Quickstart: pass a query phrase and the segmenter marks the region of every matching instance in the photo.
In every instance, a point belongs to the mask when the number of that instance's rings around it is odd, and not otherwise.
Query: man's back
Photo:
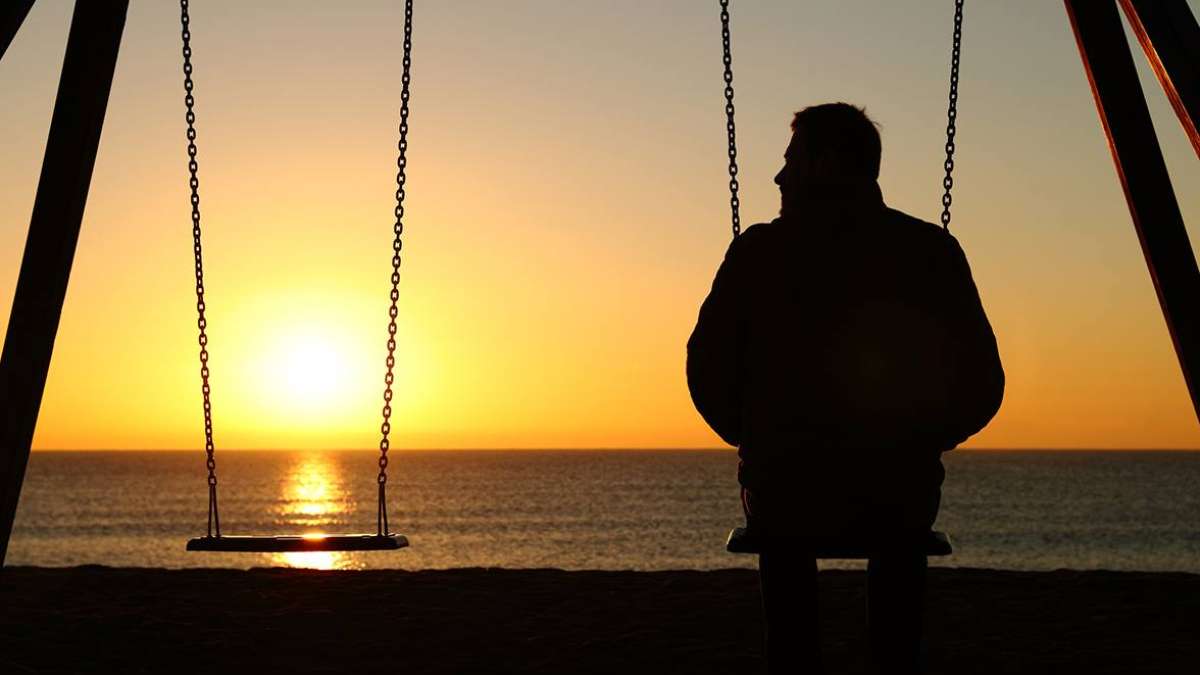
[[[805,491],[828,499],[828,492],[880,493],[874,477],[895,475],[895,468],[936,457],[982,428],[998,409],[1004,380],[994,340],[964,257],[955,239],[939,227],[885,207],[874,183],[849,194],[827,194],[811,199],[790,217],[751,227],[731,246],[689,343],[688,374],[692,396],[703,416],[726,441],[739,446],[742,485],[759,494]]]

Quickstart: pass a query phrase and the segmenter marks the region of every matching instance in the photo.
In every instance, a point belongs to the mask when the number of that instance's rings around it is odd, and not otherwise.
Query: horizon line
[[[705,446],[698,447],[680,446],[661,446],[560,447],[554,446],[530,447],[504,446],[499,447],[392,448],[389,452],[593,452],[736,452],[738,448]],[[1200,448],[1138,447],[1029,447],[980,447],[956,448],[947,452],[1148,452],[1200,452]],[[201,447],[187,448],[143,448],[33,448],[30,452],[146,452],[201,453],[205,450]],[[236,452],[378,452],[378,448],[354,448],[346,447],[308,448],[286,447],[277,448],[263,447],[244,447],[240,448],[219,448],[216,453]]]

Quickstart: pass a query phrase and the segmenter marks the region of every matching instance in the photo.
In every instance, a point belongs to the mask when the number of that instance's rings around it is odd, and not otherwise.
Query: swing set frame
[[[41,172],[0,363],[0,567],[4,562],[21,490],[86,203],[128,7],[129,0],[76,0]],[[1185,0],[1063,0],[1135,227],[1193,404],[1200,417],[1200,295],[1200,275],[1120,19],[1122,9],[1199,157],[1200,145],[1200,29]],[[4,55],[35,0],[9,0],[0,7],[0,59]]]

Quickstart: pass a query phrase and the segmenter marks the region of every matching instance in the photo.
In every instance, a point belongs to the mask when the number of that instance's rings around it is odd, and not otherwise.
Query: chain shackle
[[[725,100],[726,124],[728,140],[728,164],[732,236],[737,237],[741,233],[740,216],[740,206],[735,116],[730,27],[729,0],[720,0],[720,17],[722,28],[724,96]]]
[[[941,223],[945,231],[949,231],[951,213],[955,143],[959,76],[964,0],[955,0],[955,8],[948,101],[946,136],[943,189]]]
[[[185,96],[185,112],[191,212],[199,354],[204,423],[207,480],[209,496],[208,527],[208,536],[221,537],[217,495],[217,481],[213,432],[208,344],[204,277],[203,266],[198,168],[195,121],[193,72],[190,25],[189,0],[180,0],[183,67]]]
[[[404,23],[399,134],[394,215],[391,282],[387,346],[386,365],[379,447],[378,498],[377,529],[379,535],[385,535],[389,533],[386,505],[387,468],[389,463],[389,456],[393,392],[398,309],[403,223],[405,212],[407,148],[411,71],[413,0],[405,0]]]

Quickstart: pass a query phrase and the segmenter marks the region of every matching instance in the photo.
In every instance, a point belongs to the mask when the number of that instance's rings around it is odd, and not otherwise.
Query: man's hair
[[[806,151],[811,155],[836,157],[839,164],[845,168],[851,177],[875,180],[879,177],[881,154],[881,140],[877,124],[867,116],[865,109],[843,102],[836,102],[807,107],[795,114],[791,127],[794,134],[802,133]]]

